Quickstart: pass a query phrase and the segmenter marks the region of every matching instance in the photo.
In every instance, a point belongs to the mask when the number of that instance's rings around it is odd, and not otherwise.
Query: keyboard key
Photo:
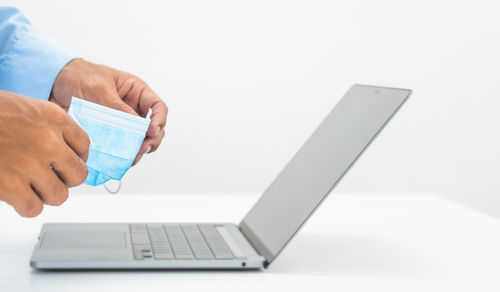
[[[174,255],[176,259],[193,259],[194,257],[191,251],[191,249],[186,239],[183,231],[180,225],[176,225],[166,224],[164,227],[167,236],[170,242],[171,248]]]
[[[214,255],[215,259],[233,259],[233,255],[216,229],[213,225],[198,225],[199,229],[203,235],[210,249]]]
[[[192,254],[182,254],[176,253],[175,256],[176,259],[192,259],[194,258]]]
[[[174,258],[173,254],[169,253],[167,253],[155,252],[154,255],[155,259],[162,260],[173,260]]]
[[[228,253],[224,254],[215,254],[215,258],[218,259],[233,259],[233,258],[232,254],[227,254]]]
[[[162,225],[160,224],[152,224],[148,225],[148,229],[154,256],[155,259],[164,260],[170,259],[174,259],[171,247]]]
[[[234,259],[234,256],[228,247],[224,239],[214,225],[206,224],[181,224],[130,224],[130,234],[134,259],[141,260],[195,260],[207,260],[216,259],[225,260]]]
[[[209,248],[197,226],[193,224],[186,225],[181,226],[183,230],[189,245],[196,259],[213,259],[212,255]]]

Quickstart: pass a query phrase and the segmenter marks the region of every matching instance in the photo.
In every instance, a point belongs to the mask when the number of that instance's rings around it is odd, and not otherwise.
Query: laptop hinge
[[[243,220],[239,225],[238,227],[243,236],[247,239],[248,243],[253,247],[255,251],[265,259],[264,263],[264,267],[267,268],[267,267],[274,258],[274,256],[271,251],[269,251],[265,245],[261,242],[256,234],[247,226]]]

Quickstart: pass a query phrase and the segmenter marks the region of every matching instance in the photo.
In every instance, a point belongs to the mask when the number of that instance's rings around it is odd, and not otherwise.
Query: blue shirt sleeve
[[[0,89],[17,93],[37,99],[47,100],[49,98],[53,84],[60,70],[69,62],[77,56],[34,28],[29,21],[18,9],[10,7],[0,7]]]

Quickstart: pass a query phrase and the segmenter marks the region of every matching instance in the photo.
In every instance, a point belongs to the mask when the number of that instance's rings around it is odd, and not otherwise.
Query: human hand
[[[68,187],[76,186],[84,182],[87,176],[87,168],[85,163],[87,159],[90,141],[88,136],[61,108],[50,102],[37,100],[13,93],[0,90],[0,200],[12,205],[19,214],[25,217],[34,217],[40,214],[43,208],[43,204],[52,205],[60,205],[68,198]]]
[[[89,101],[128,113],[145,117],[150,109],[152,110],[151,119],[151,123],[147,131],[145,139],[133,164],[134,165],[140,160],[145,153],[149,153],[155,151],[160,144],[165,134],[164,129],[168,110],[165,104],[149,87],[146,83],[134,75],[116,70],[112,68],[96,64],[80,59],[75,59],[65,66],[60,72],[53,86],[52,92],[49,100],[68,110],[72,96],[78,97]]]

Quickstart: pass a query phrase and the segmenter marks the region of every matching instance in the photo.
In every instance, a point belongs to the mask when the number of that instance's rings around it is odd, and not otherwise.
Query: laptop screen
[[[343,97],[267,189],[239,225],[241,230],[256,249],[266,260],[268,264],[272,261],[301,227],[322,201],[340,180],[370,143],[382,129],[411,93],[411,90],[378,87],[359,85],[354,85]]]

